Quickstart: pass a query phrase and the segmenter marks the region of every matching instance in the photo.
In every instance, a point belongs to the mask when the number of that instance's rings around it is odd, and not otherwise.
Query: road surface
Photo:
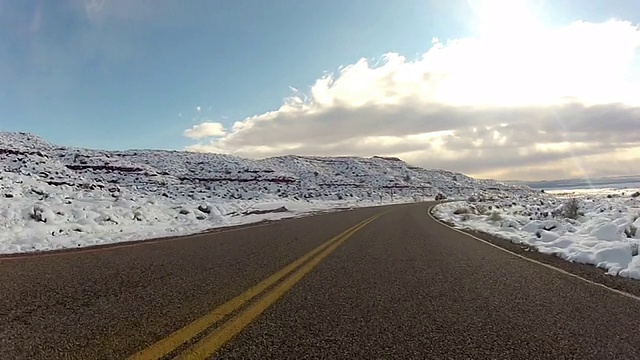
[[[429,203],[352,210],[235,229],[212,234],[120,247],[0,260],[0,359],[13,359],[339,359],[640,359],[640,301],[502,251],[437,223],[427,215]]]

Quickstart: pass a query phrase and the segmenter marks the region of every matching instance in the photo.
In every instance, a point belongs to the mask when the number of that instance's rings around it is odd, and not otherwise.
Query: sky
[[[458,171],[480,178],[534,180],[640,174],[640,7],[635,0],[409,0],[395,1],[369,0],[251,0],[56,0],[0,0],[0,131],[29,131],[59,145],[106,149],[144,148],[218,152],[258,158],[288,154],[330,156],[397,156],[414,165]]]

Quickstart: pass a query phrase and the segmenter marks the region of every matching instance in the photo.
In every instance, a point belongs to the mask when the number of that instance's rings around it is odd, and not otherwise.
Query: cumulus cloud
[[[631,164],[640,160],[640,134],[636,130],[640,121],[640,29],[628,21],[612,20],[602,23],[578,22],[556,29],[530,28],[496,33],[489,37],[458,39],[444,43],[434,38],[432,47],[418,59],[411,61],[398,54],[389,53],[376,65],[365,59],[319,78],[306,94],[296,88],[279,109],[236,122],[228,132],[215,139],[194,144],[187,150],[224,152],[251,157],[261,157],[292,153],[304,155],[389,155],[398,156],[417,165],[433,168],[445,168],[483,177],[534,179],[600,175],[611,171],[612,157],[619,163],[616,173],[639,172]]]
[[[226,132],[222,124],[217,122],[204,122],[184,131],[183,135],[189,138],[195,139],[199,139],[209,137],[218,137],[225,136]]]

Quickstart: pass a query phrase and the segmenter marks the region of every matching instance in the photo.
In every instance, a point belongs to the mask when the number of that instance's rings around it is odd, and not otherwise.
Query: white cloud
[[[373,67],[365,58],[318,79],[306,95],[296,89],[279,109],[236,122],[229,132],[210,142],[199,143],[187,149],[198,151],[228,152],[243,156],[260,157],[290,153],[314,155],[396,155],[421,166],[446,168],[480,176],[555,178],[583,172],[592,175],[610,168],[601,162],[623,149],[628,159],[640,159],[640,137],[635,130],[640,120],[640,29],[627,21],[612,20],[604,23],[577,22],[561,28],[547,29],[530,26],[504,34],[493,30],[491,36],[442,42],[435,40],[433,46],[417,60],[410,61],[395,53],[386,54],[382,64]]]
[[[189,138],[196,139],[211,137],[219,137],[224,136],[227,134],[222,124],[217,122],[204,122],[184,131],[183,135]]]

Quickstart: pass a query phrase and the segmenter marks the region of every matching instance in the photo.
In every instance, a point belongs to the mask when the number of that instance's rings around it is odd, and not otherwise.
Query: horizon
[[[548,181],[613,176],[634,176],[640,159],[640,133],[634,132],[640,120],[640,101],[633,96],[640,92],[640,9],[625,1],[574,1],[476,0],[447,2],[410,0],[397,5],[378,1],[303,3],[288,1],[270,4],[248,1],[226,2],[128,1],[68,0],[54,3],[33,0],[16,3],[0,1],[0,79],[5,85],[0,91],[0,131],[29,132],[57,145],[110,150],[181,150],[225,153],[248,158],[264,158],[287,155],[310,156],[396,157],[419,167],[460,172],[473,177],[506,181]]]

